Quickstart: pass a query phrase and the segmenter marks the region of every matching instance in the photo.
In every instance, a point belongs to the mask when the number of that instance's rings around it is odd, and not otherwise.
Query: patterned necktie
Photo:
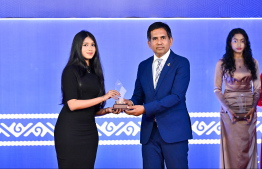
[[[158,63],[157,64],[156,70],[155,83],[157,84],[161,71],[161,67],[162,67],[161,63],[162,59],[157,59]]]

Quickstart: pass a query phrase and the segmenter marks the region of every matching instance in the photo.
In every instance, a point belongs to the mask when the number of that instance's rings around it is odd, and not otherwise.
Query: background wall
[[[147,45],[146,32],[149,25],[156,21],[166,22],[171,27],[174,39],[172,50],[176,53],[188,58],[191,64],[191,79],[187,95],[187,103],[191,118],[194,139],[189,142],[189,168],[219,168],[219,157],[220,129],[219,114],[220,106],[213,93],[214,72],[216,63],[224,54],[226,38],[230,30],[237,27],[245,28],[249,36],[254,57],[262,64],[260,36],[262,24],[262,1],[258,0],[186,0],[166,1],[150,0],[136,1],[110,0],[112,1],[100,0],[93,1],[87,0],[47,0],[43,1],[33,0],[22,1],[18,0],[7,1],[0,0],[0,157],[0,168],[57,168],[56,156],[53,138],[53,132],[57,117],[61,107],[61,73],[68,59],[73,37],[78,32],[84,29],[93,33],[97,39],[101,56],[105,77],[106,90],[114,89],[116,81],[120,80],[126,89],[126,98],[130,98],[133,91],[137,68],[139,63],[153,54]],[[100,139],[95,168],[142,168],[141,146],[139,142],[140,126],[141,117],[134,117],[122,114],[118,115],[108,115],[96,118]],[[262,124],[261,126],[261,114],[259,112],[257,125],[258,145],[258,154],[260,158]],[[106,106],[111,106],[114,102],[110,100]],[[262,108],[257,109],[261,112]]]
[[[191,66],[191,79],[187,95],[187,105],[191,116],[194,139],[190,140],[189,161],[190,168],[217,168],[219,164],[219,145],[220,131],[219,114],[220,106],[213,92],[214,74],[216,62],[221,58],[225,51],[225,44],[227,35],[232,28],[240,27],[246,30],[250,38],[253,55],[261,65],[262,61],[262,54],[260,41],[262,25],[262,19],[169,19],[161,18],[145,19],[0,19],[0,26],[1,37],[0,42],[0,124],[0,168],[57,168],[55,149],[53,145],[53,131],[57,116],[62,107],[60,103],[61,99],[61,73],[69,57],[71,45],[74,35],[81,30],[88,30],[94,34],[97,40],[105,75],[106,90],[114,89],[116,81],[120,80],[127,91],[125,97],[130,98],[134,88],[138,64],[143,60],[153,55],[147,44],[146,33],[148,26],[155,21],[161,21],[166,23],[171,27],[174,40],[173,46],[171,48],[174,52],[189,59]],[[108,115],[96,119],[99,131],[100,139],[96,163],[96,168],[142,168],[141,147],[139,143],[140,125],[141,117],[133,117],[122,114],[120,115]],[[261,118],[259,113],[257,129],[259,139],[262,131]],[[112,106],[114,100],[109,100],[106,106]],[[260,138],[258,141],[260,155]]]

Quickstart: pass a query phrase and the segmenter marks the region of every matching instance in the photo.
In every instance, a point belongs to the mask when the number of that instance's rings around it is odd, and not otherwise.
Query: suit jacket
[[[170,54],[162,70],[157,84],[156,89],[154,89],[153,81],[152,66],[153,60],[153,56],[141,62],[139,65],[135,87],[133,95],[131,99],[135,105],[144,105],[145,111],[142,118],[140,141],[142,144],[146,144],[150,137],[154,122],[154,118],[156,118],[158,129],[160,133],[163,140],[168,143],[172,143],[192,139],[192,134],[190,118],[187,110],[186,103],[185,104],[186,99],[185,95],[189,84],[190,76],[190,68],[189,61],[185,58],[176,54],[171,50]]]

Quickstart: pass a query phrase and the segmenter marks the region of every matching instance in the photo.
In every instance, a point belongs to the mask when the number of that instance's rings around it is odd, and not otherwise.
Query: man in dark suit
[[[151,48],[155,55],[141,62],[139,66],[133,95],[131,99],[125,101],[129,106],[129,110],[124,111],[128,114],[138,116],[142,114],[141,134],[140,141],[142,145],[143,168],[164,168],[164,162],[167,168],[188,168],[188,139],[192,139],[192,135],[191,124],[185,101],[186,99],[185,95],[189,84],[190,76],[190,69],[189,60],[174,53],[170,50],[173,40],[170,28],[167,24],[160,22],[155,22],[148,27],[147,35],[149,48]]]

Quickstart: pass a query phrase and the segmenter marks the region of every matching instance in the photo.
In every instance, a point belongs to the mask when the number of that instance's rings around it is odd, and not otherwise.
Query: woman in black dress
[[[98,134],[95,119],[95,115],[102,115],[113,112],[112,108],[104,108],[105,102],[108,99],[112,98],[117,99],[120,94],[115,90],[111,90],[105,95],[104,79],[99,56],[98,47],[94,36],[90,32],[82,31],[75,35],[72,46],[69,60],[63,71],[62,78],[62,85],[63,103],[64,105],[59,115],[55,128],[54,134],[58,163],[59,168],[94,168],[95,161],[98,143]],[[121,110],[114,112],[118,114]]]

